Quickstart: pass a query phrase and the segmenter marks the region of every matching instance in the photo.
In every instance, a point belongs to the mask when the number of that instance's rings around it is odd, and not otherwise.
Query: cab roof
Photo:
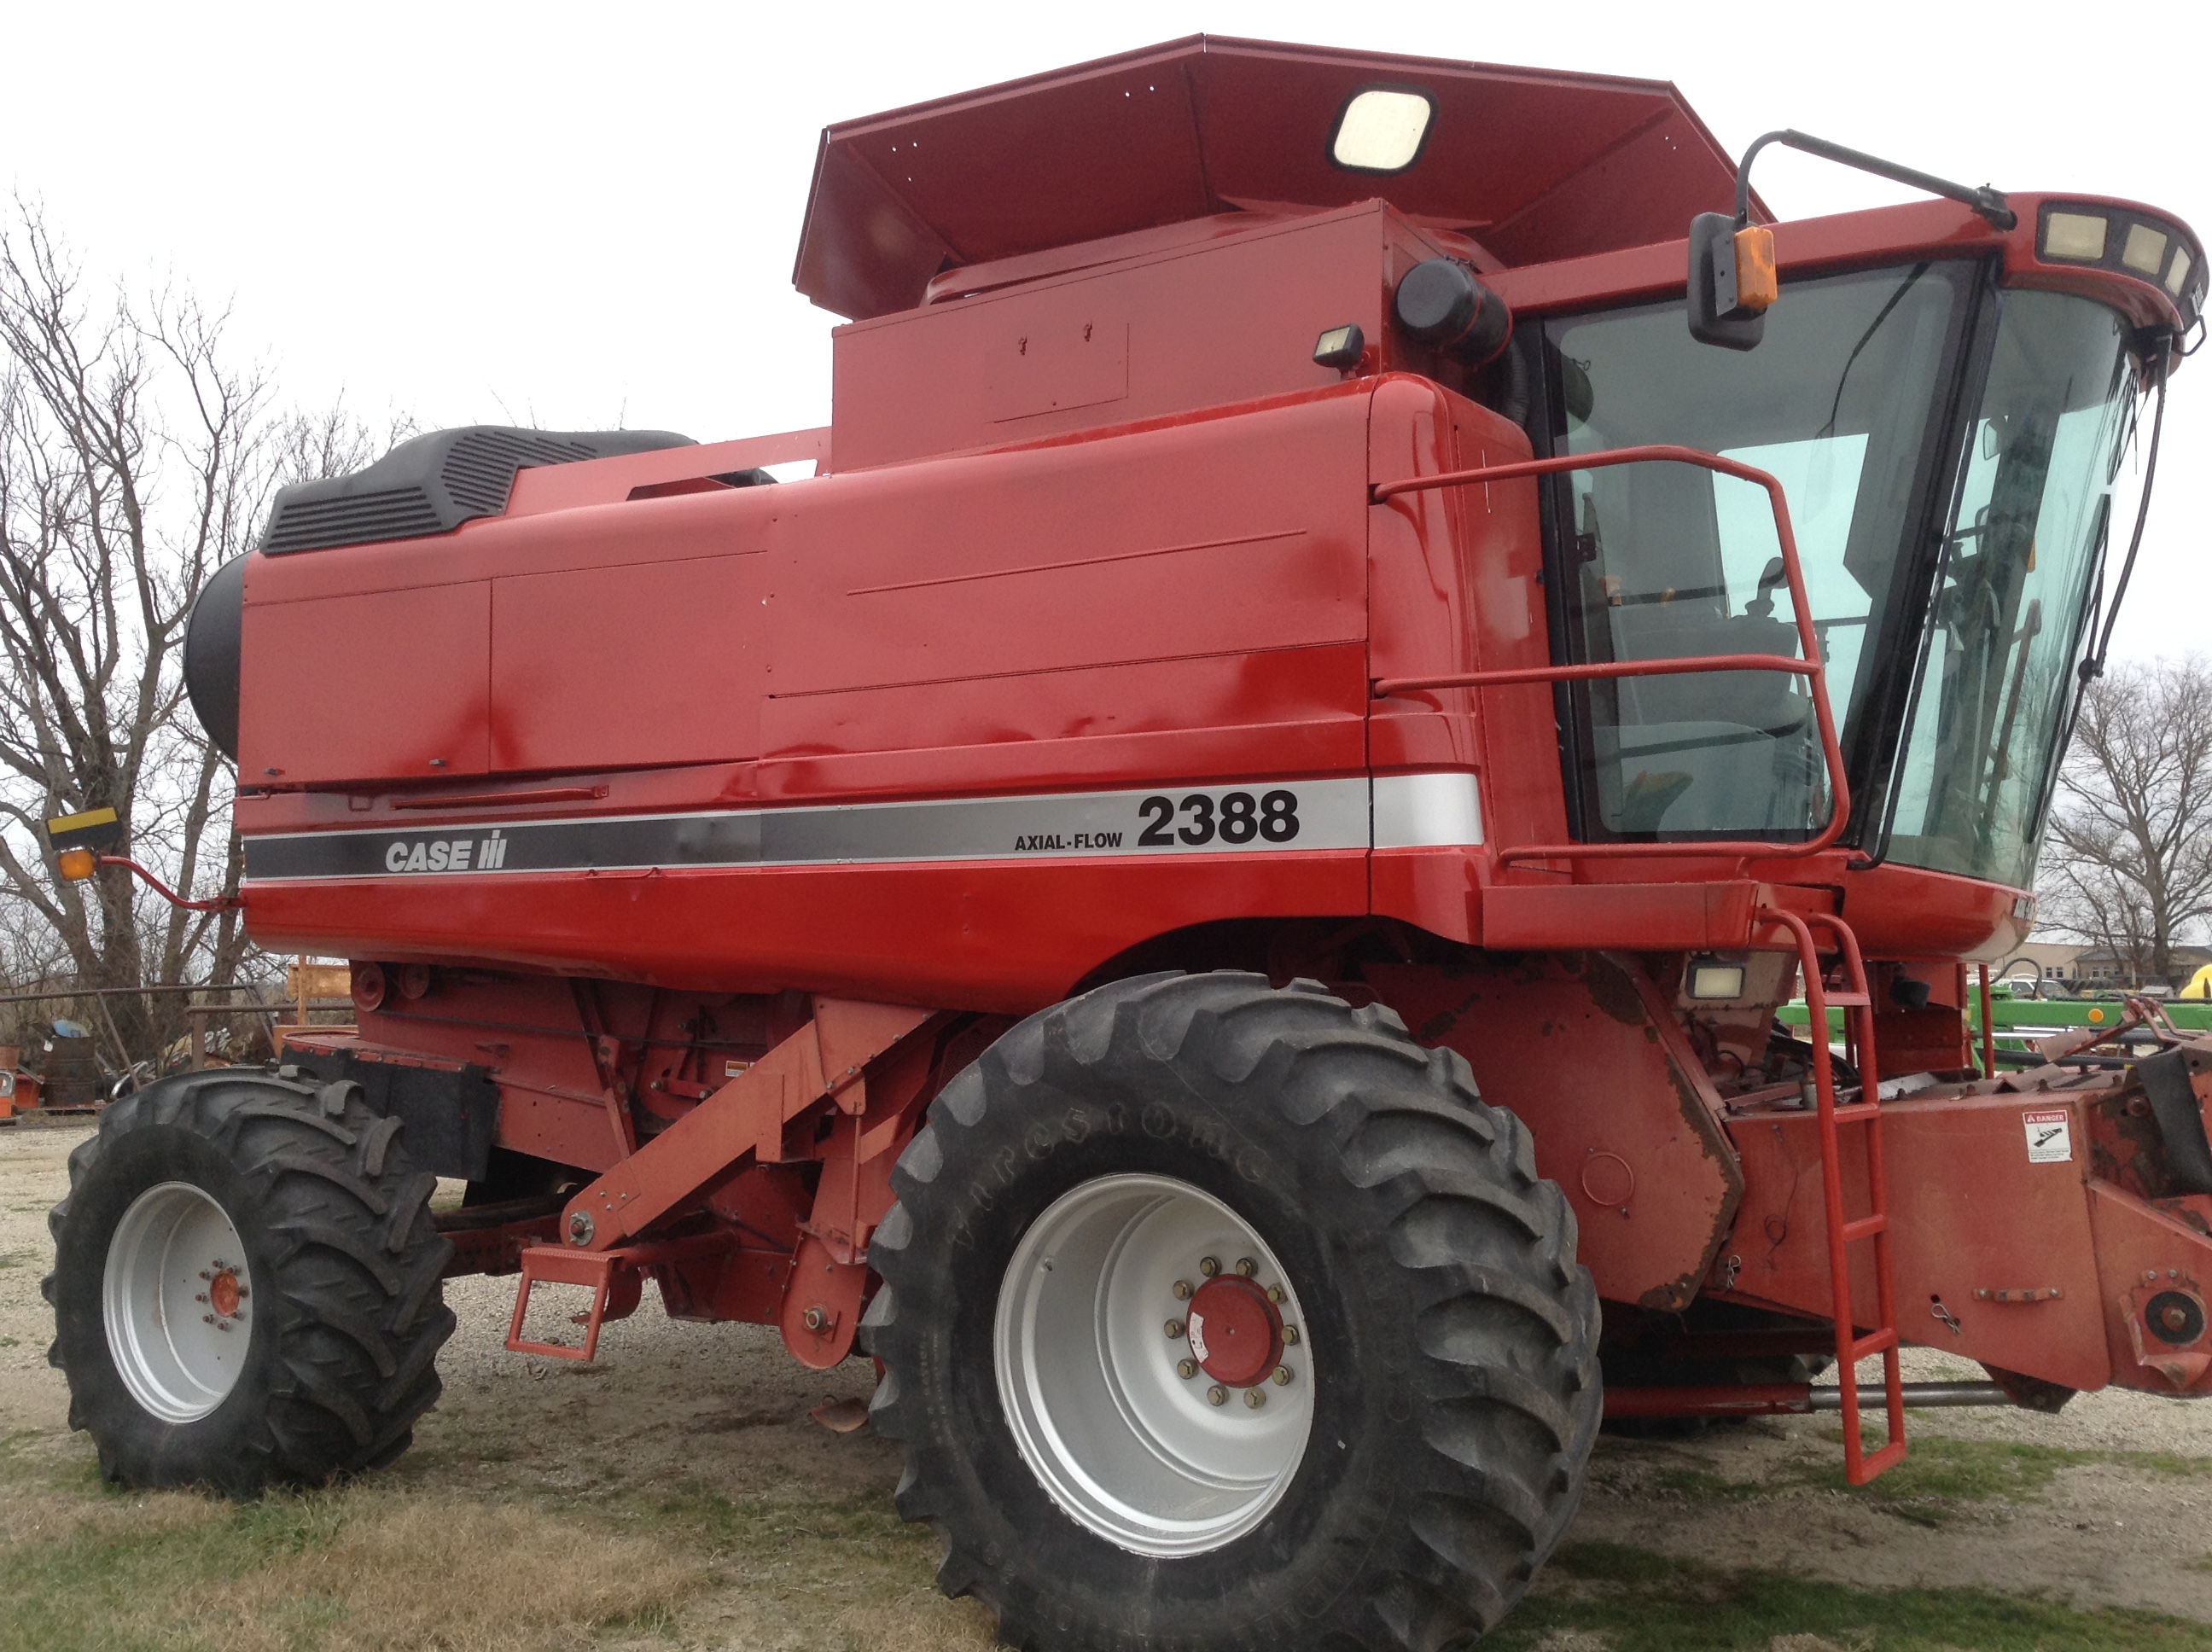
[[[1670,82],[1198,36],[824,129],[793,277],[798,290],[831,312],[858,320],[920,306],[927,283],[941,270],[1254,207],[1326,210],[1379,197],[1424,226],[1463,231],[1509,267],[1679,239],[1695,212],[1733,210],[1735,163]],[[1426,92],[1435,111],[1419,155],[1405,171],[1386,176],[1338,167],[1328,152],[1336,118],[1356,92],[1379,85]]]

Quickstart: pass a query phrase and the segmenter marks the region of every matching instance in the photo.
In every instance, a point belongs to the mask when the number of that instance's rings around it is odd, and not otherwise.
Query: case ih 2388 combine
[[[879,1360],[873,1424],[906,1451],[897,1507],[943,1534],[945,1588],[983,1597],[1015,1645],[1441,1647],[1497,1623],[1571,1519],[1600,1418],[1838,1407],[1854,1482],[1898,1460],[1905,1404],[2212,1388],[2210,1050],[2182,1042],[1985,1076],[1964,1020],[1972,966],[2016,950],[2055,760],[2138,516],[2112,511],[2112,477],[2205,299],[2201,244],[2173,218],[2125,202],[1966,190],[1785,134],[1937,198],[1772,228],[1738,168],[1664,84],[1195,39],[829,130],[823,142],[795,282],[839,315],[830,428],[699,446],[668,434],[463,429],[413,439],[358,476],[292,489],[194,615],[189,685],[208,732],[238,756],[246,915],[264,945],[349,957],[359,1028],[305,1039],[283,1067],[183,1075],[112,1107],[56,1215],[58,1357],[111,1477],[252,1490],[390,1461],[435,1395],[445,1274],[520,1272],[513,1347],[583,1359],[650,1280],[674,1316],[771,1322],[806,1365]],[[530,1289],[553,1281],[592,1292],[579,1346],[525,1340]],[[1900,1340],[1983,1362],[1990,1382],[1903,1388]],[[1838,1049],[1776,1033],[1778,1004],[1849,1011]],[[467,1181],[466,1204],[434,1216],[431,1173]]]

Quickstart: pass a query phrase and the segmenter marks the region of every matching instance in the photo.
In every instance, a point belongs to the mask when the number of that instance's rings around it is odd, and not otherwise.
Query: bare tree
[[[22,906],[9,929],[27,929],[23,951],[60,955],[80,987],[234,981],[249,945],[234,913],[193,914],[157,903],[123,872],[109,869],[88,884],[56,885],[37,823],[54,815],[112,806],[125,825],[124,847],[190,896],[235,892],[242,861],[228,815],[234,775],[185,710],[179,659],[190,605],[211,573],[247,547],[276,485],[360,465],[374,446],[368,431],[338,410],[315,419],[274,416],[265,376],[235,361],[224,339],[227,316],[176,290],[95,304],[36,209],[18,203],[14,224],[0,230],[0,889]],[[174,1007],[125,999],[113,1007],[117,1038],[137,1054],[176,1034]]]
[[[2118,667],[2087,685],[2070,748],[2060,776],[2039,881],[2045,925],[2057,932],[2109,950],[2137,981],[2163,981],[2172,975],[2174,947],[2212,915],[2212,668],[2194,657]]]

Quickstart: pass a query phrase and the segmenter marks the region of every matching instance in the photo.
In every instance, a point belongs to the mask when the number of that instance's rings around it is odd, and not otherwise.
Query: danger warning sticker
[[[2066,1109],[2030,1110],[2023,1114],[2029,1163],[2033,1163],[2069,1162],[2072,1158],[2069,1114]]]

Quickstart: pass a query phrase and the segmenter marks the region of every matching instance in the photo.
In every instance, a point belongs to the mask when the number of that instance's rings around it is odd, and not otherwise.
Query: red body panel
[[[240,774],[306,786],[368,776],[476,776],[490,769],[491,586],[477,579],[400,587],[380,586],[341,596],[313,596],[287,603],[252,602],[246,610],[242,635]]]
[[[453,880],[430,890],[373,885],[270,886],[256,897],[264,932],[283,948],[331,956],[476,959],[529,969],[712,991],[775,992],[796,982],[854,998],[1024,1013],[1065,996],[1089,968],[1165,932],[1224,917],[1356,916],[1368,906],[1364,854],[1289,854],[1253,866],[1199,859],[1158,865],[1048,860],[982,871],[960,865],[730,872],[624,872]],[[1039,912],[1054,914],[1049,929],[1035,921]]]
[[[2168,1392],[2212,1389],[2212,1361],[2177,1383],[2145,1363],[2128,1330],[2128,1291],[2150,1272],[2191,1284],[2212,1279],[2212,1242],[2202,1227],[2203,1199],[2161,1208],[2097,1176],[2089,1148],[2088,1110],[2098,1096],[2025,1090],[1994,1094],[1888,1102],[1883,1117],[1902,1330],[1907,1339],[2075,1388],[2099,1388],[2111,1382]],[[1816,1315],[1828,1311],[1827,1263],[1814,1121],[1808,1111],[1766,1111],[1734,1116],[1730,1133],[1741,1153],[1746,1193],[1731,1245],[1738,1297]],[[2069,1114],[2073,1157],[2063,1162],[2031,1161],[2025,1116],[2058,1108]],[[1863,1209],[1866,1188],[1858,1151],[1845,1157],[1847,1208]],[[1860,1324],[1875,1322],[1871,1290],[1862,1285],[1853,1303]]]
[[[1424,1042],[1445,1045],[1466,1057],[1484,1094],[1513,1108],[1532,1126],[1539,1170],[1559,1184],[1577,1217],[1578,1254],[1613,1298],[1663,1311],[1684,1309],[1699,1293],[1743,1189],[1735,1155],[1722,1129],[1723,1107],[1666,1003],[1635,967],[1594,953],[1572,963],[1531,959],[1515,966],[1444,970],[1367,966],[1364,975]]]
[[[799,291],[843,316],[870,317],[913,307],[945,269],[1075,246],[1241,207],[1294,203],[1326,210],[1381,194],[1421,222],[1480,229],[1512,262],[1571,257],[1669,234],[1693,212],[1729,203],[1732,164],[1674,88],[1662,82],[1379,55],[1201,36],[830,128],[825,131],[793,280]],[[1387,179],[1330,165],[1326,130],[1334,113],[1362,86],[1411,78],[1424,85],[1440,111],[1423,167]]]
[[[1309,360],[1313,337],[1327,327],[1355,322],[1372,339],[1385,334],[1384,310],[1397,277],[1421,258],[1465,249],[1461,237],[1421,234],[1377,201],[1206,241],[1146,252],[1134,250],[1096,269],[854,324],[836,333],[835,467],[843,471],[964,449],[975,449],[1334,386],[1342,375]]]

